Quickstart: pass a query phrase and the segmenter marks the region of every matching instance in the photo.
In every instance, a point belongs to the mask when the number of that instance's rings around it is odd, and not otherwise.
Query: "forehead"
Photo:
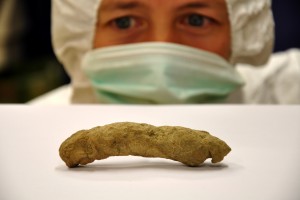
[[[181,7],[206,7],[211,8],[226,9],[226,1],[224,0],[103,0],[101,6],[104,9],[126,8],[142,7],[146,7],[156,9],[166,8],[169,9],[177,9]]]

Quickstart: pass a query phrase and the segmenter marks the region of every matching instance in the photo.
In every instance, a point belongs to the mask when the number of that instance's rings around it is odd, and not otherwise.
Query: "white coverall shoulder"
[[[236,67],[240,73],[244,78],[247,83],[243,88],[243,103],[254,104],[300,104],[300,49],[290,49],[289,51],[277,53],[273,54],[271,58],[267,64],[263,66],[256,68],[250,65],[240,64]]]

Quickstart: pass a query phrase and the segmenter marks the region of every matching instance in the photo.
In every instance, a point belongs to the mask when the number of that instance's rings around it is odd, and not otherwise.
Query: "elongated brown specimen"
[[[216,163],[222,161],[225,156],[231,151],[230,147],[223,141],[211,135],[207,132],[176,126],[164,126],[158,127],[147,124],[143,124],[128,122],[120,122],[97,127],[87,130],[78,131],[62,143],[59,150],[60,156],[69,168],[81,165],[85,165],[94,161],[104,159],[113,156],[125,156],[130,155],[148,157],[157,157],[175,160],[189,166],[197,166],[204,162],[207,158],[212,158],[212,163]]]

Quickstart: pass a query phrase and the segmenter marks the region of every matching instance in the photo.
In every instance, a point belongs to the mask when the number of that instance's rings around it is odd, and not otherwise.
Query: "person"
[[[155,0],[91,0],[87,2],[78,0],[53,0],[52,14],[53,18],[52,31],[54,48],[57,56],[69,74],[72,80],[71,87],[47,96],[48,102],[55,102],[58,97],[69,96],[72,103],[122,103],[165,104],[204,103],[289,104],[300,104],[300,52],[295,49],[283,54],[278,54],[269,61],[274,44],[274,25],[270,0],[237,1],[233,0],[167,0],[163,1]]]

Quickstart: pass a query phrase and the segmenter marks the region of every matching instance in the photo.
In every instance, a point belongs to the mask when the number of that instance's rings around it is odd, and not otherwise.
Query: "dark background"
[[[11,42],[18,42],[22,53],[16,59],[12,58],[0,72],[0,103],[23,103],[33,98],[62,85],[71,82],[60,63],[56,59],[53,52],[51,42],[50,18],[51,8],[51,4],[50,0],[19,0],[20,4],[24,9],[24,14],[26,21],[26,27],[20,36],[13,41],[8,41],[7,45],[11,46],[15,45]],[[275,30],[276,38],[274,52],[284,51],[291,48],[300,48],[300,0],[273,0],[272,4],[276,26]]]
[[[300,48],[300,0],[273,0],[272,3],[273,3],[272,7],[274,15],[275,25],[275,34],[276,36],[274,52],[283,51],[292,48]]]

